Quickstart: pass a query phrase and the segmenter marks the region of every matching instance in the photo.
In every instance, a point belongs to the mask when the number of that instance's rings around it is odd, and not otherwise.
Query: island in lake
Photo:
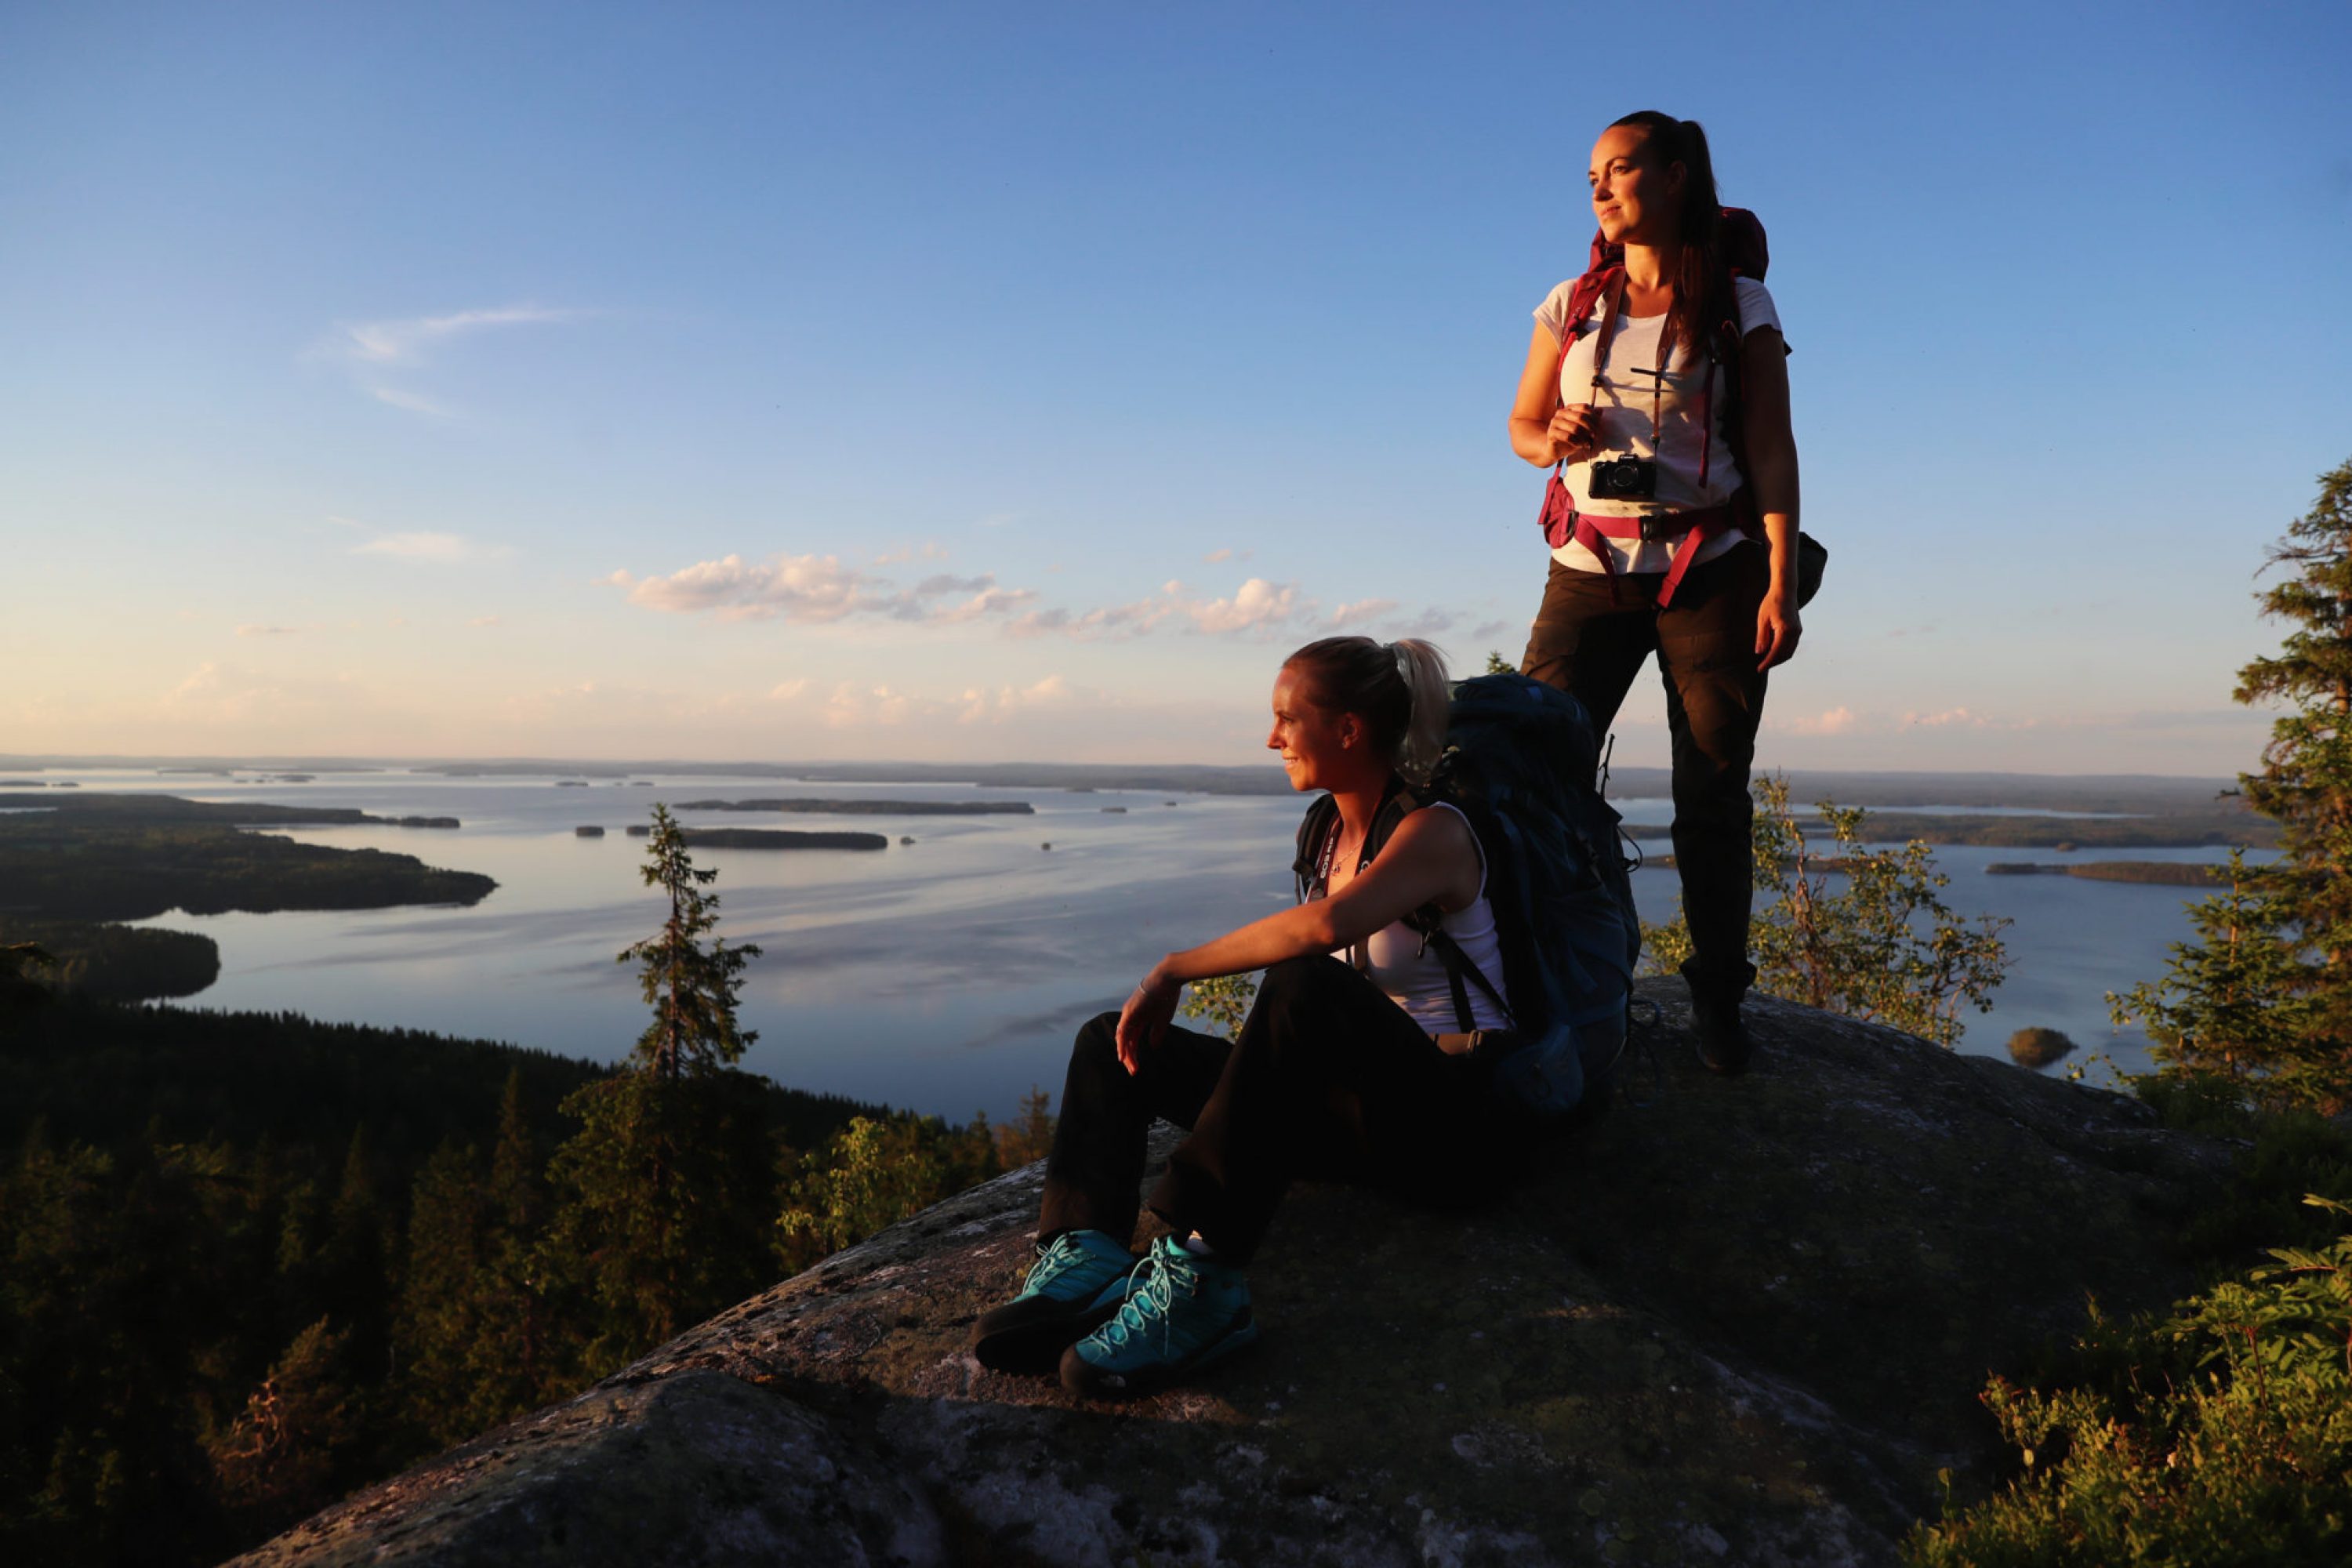
[[[1034,815],[1030,803],[1015,801],[973,801],[953,802],[816,798],[764,798],[737,801],[701,800],[678,803],[677,810],[849,815],[947,816]]]
[[[2213,864],[2128,860],[2065,863],[2006,862],[1987,864],[1985,873],[1993,876],[2063,875],[2088,879],[2161,885],[2207,887],[2227,883],[2229,868]]]
[[[788,830],[688,827],[680,830],[688,847],[768,849],[772,850],[821,849],[877,850],[887,847],[888,838],[879,834],[858,832],[806,832]]]
[[[288,910],[360,910],[417,904],[472,905],[496,889],[496,881],[478,873],[433,868],[406,854],[306,844],[246,827],[383,823],[352,809],[195,802],[168,795],[87,793],[65,800],[0,794],[0,938],[37,942],[57,961],[52,978],[89,995],[125,1000],[188,994],[207,985],[218,969],[212,939],[196,933],[129,930],[114,922],[151,919],[176,909],[193,915]]]

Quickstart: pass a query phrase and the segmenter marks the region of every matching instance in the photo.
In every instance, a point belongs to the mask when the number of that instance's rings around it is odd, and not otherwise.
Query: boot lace
[[[1194,1273],[1164,1255],[1163,1249],[1154,1246],[1129,1272],[1129,1296],[1118,1315],[1100,1331],[1112,1341],[1122,1343],[1158,1323],[1161,1353],[1169,1353],[1176,1290],[1181,1284],[1187,1295],[1194,1291]]]

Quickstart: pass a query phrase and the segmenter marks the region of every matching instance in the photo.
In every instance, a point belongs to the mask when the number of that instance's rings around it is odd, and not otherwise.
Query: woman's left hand
[[[1174,1015],[1181,987],[1160,980],[1156,971],[1143,980],[1124,1005],[1116,1031],[1117,1052],[1121,1064],[1131,1076],[1139,1072],[1143,1050],[1159,1046]]]
[[[1786,662],[1795,654],[1801,633],[1801,623],[1794,593],[1776,587],[1767,593],[1759,609],[1755,645],[1759,672]]]

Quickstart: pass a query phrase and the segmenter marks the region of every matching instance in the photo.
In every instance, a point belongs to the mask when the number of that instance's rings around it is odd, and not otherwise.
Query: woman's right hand
[[[1561,405],[1553,415],[1546,432],[1552,452],[1550,462],[1582,462],[1593,456],[1600,448],[1600,429],[1597,413],[1589,404]]]
[[[1174,1015],[1182,986],[1166,981],[1156,968],[1136,989],[1124,1005],[1114,1036],[1118,1058],[1131,1077],[1139,1070],[1144,1051],[1160,1045]]]

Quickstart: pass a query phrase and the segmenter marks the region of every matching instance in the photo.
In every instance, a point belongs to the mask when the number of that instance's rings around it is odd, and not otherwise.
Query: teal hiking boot
[[[1171,1237],[1161,1240],[1134,1269],[1123,1306],[1103,1325],[1070,1347],[1061,1359],[1061,1380],[1068,1392],[1087,1397],[1118,1398],[1146,1393],[1202,1370],[1258,1339],[1244,1272],[1214,1258],[1193,1255]]]
[[[1117,1312],[1126,1294],[1134,1256],[1106,1232],[1085,1230],[1064,1233],[1041,1247],[1020,1292],[1013,1300],[979,1317],[970,1339],[973,1354],[990,1371],[1050,1374],[1067,1346]]]

